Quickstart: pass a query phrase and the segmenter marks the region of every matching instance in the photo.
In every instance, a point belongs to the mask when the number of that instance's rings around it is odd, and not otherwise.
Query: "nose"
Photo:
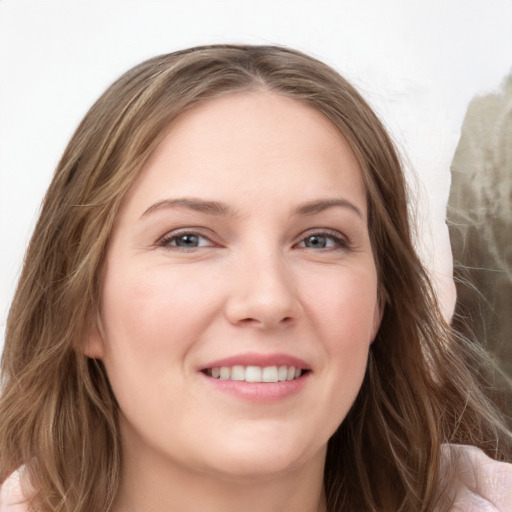
[[[229,278],[231,282],[230,292],[225,309],[226,316],[231,324],[241,326],[250,326],[262,329],[268,329],[292,324],[298,319],[301,309],[296,284],[282,257],[268,253],[243,258],[236,265]]]

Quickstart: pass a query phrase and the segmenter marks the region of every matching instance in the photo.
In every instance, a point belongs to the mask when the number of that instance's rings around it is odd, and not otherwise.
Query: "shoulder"
[[[20,474],[19,469],[6,479],[0,487],[0,512],[28,512],[28,508],[21,489]]]
[[[452,507],[449,512],[512,512],[512,464],[498,462],[490,458],[481,450],[472,446],[447,444],[442,446],[443,465],[447,471],[453,472],[454,480],[449,491]]]

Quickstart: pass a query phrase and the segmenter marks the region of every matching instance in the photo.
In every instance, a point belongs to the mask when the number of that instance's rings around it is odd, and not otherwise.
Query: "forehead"
[[[129,196],[129,201],[155,199],[166,194],[192,196],[202,194],[230,201],[255,195],[275,197],[276,192],[299,196],[302,202],[322,196],[328,197],[337,191],[360,198],[365,197],[360,166],[348,143],[337,128],[321,113],[297,100],[269,92],[247,92],[230,94],[203,102],[181,114],[173,121],[162,141],[146,163]],[[363,211],[367,205],[361,204]]]

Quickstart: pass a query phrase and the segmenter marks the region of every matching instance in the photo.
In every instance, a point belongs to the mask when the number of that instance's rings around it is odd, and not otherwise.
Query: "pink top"
[[[6,480],[0,488],[0,512],[28,512],[28,508],[24,505],[24,501],[20,486],[20,480],[19,482],[20,474],[18,470]]]
[[[457,480],[451,490],[453,502],[450,512],[512,512],[512,464],[496,462],[488,457],[479,449],[471,446],[449,445],[443,445],[443,451],[445,455],[449,449],[459,456],[457,460]],[[0,488],[0,512],[29,512],[24,502],[23,496],[20,487],[19,470],[7,479]]]

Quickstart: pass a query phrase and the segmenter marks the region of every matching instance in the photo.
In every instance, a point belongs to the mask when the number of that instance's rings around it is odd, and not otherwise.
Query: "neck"
[[[123,468],[119,492],[112,512],[237,512],[243,511],[288,512],[326,512],[325,499],[323,488],[324,450],[307,463],[301,466],[278,474],[249,476],[226,475],[210,471],[193,471],[154,454],[144,453],[125,449],[123,456]]]

